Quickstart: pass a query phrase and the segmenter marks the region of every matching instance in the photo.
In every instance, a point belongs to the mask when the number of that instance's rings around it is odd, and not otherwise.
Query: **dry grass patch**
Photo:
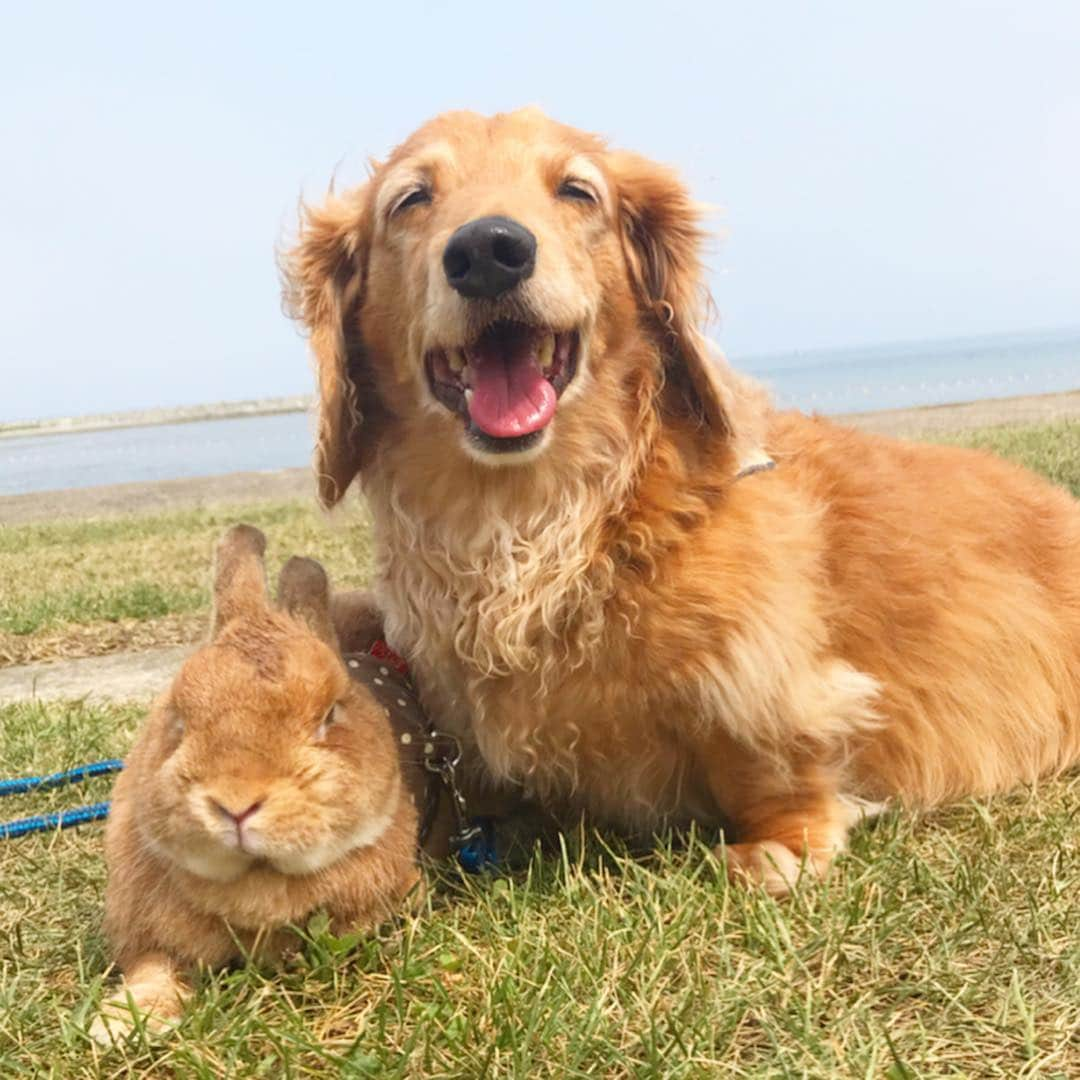
[[[68,623],[26,635],[0,634],[0,667],[26,663],[105,655],[110,653],[146,649],[162,646],[190,644],[203,640],[207,632],[207,619],[205,611],[182,615],[166,615],[158,618],[136,619],[130,618],[104,622]]]

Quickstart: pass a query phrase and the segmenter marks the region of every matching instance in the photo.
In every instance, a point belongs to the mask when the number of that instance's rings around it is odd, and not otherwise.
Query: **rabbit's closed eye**
[[[184,716],[175,705],[170,703],[166,708],[164,735],[178,745],[186,730],[186,721]]]
[[[316,730],[315,739],[318,743],[324,741],[330,728],[341,721],[342,717],[342,709],[341,711],[337,702],[325,713]]]

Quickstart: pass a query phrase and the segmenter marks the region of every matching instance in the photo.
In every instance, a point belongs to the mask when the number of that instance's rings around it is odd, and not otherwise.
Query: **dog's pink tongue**
[[[551,420],[556,410],[557,398],[553,385],[541,374],[534,340],[504,341],[486,342],[469,349],[472,391],[468,408],[473,423],[489,436],[500,438],[523,436],[544,428]]]

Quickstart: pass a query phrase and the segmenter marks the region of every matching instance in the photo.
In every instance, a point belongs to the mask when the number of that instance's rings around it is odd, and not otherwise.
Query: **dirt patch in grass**
[[[1052,424],[1067,420],[1080,418],[1080,389],[1060,393],[1022,396],[916,408],[884,410],[837,417],[840,421],[875,433],[903,437],[932,437],[1002,426],[1015,427]]]
[[[185,615],[173,615],[143,620],[125,619],[114,622],[64,625],[29,635],[0,633],[0,667],[71,658],[100,656],[117,652],[136,651],[162,646],[193,644],[205,638],[207,631],[207,619],[204,611]]]
[[[206,509],[231,504],[278,503],[295,500],[315,505],[314,480],[310,469],[298,468],[263,472],[239,472],[215,476],[97,486],[5,496],[0,497],[0,526],[71,521],[120,515],[166,513],[182,510]]]

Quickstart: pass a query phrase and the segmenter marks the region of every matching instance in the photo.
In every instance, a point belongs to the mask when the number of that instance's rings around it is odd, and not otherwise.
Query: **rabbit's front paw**
[[[176,1026],[182,1015],[184,1003],[191,991],[178,977],[171,964],[154,957],[135,965],[114,994],[103,1002],[100,1012],[89,1028],[89,1035],[101,1045],[110,1046],[124,1041],[135,1031],[142,1031],[149,1035],[162,1035]]]
[[[100,1045],[109,1046],[123,1042],[136,1030],[141,1030],[150,1035],[162,1035],[172,1029],[180,1021],[181,1011],[177,1002],[171,1009],[165,1008],[167,1003],[157,1002],[144,1004],[130,998],[126,992],[108,999],[103,1003],[101,1011],[90,1026],[89,1035]]]

